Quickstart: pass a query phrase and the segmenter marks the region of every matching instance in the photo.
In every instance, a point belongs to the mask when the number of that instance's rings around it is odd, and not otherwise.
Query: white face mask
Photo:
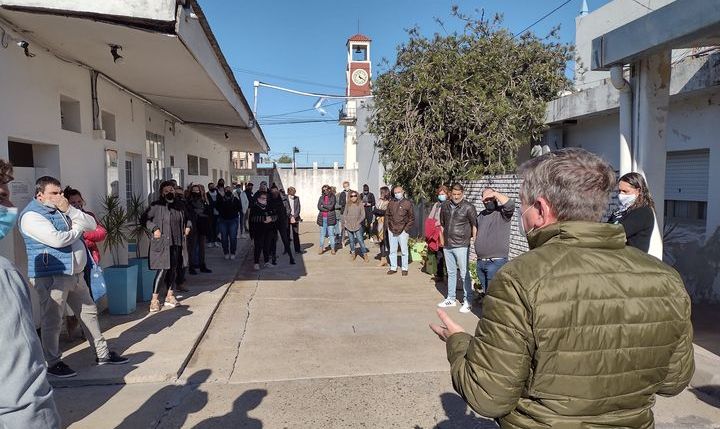
[[[619,194],[618,197],[622,210],[626,210],[633,205],[637,198],[637,195],[633,194]]]
[[[520,217],[518,226],[521,234],[526,236],[526,237],[536,229],[534,227],[529,230],[527,230],[524,224],[524,216],[533,206],[531,205],[523,211]]]

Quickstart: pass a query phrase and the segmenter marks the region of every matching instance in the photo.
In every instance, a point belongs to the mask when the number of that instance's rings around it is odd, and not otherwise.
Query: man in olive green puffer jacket
[[[615,184],[614,172],[602,159],[581,149],[566,149],[531,160],[520,168],[524,179],[521,189],[521,225],[527,232],[530,251],[505,265],[492,281],[474,337],[466,333],[443,312],[438,310],[443,325],[430,326],[446,342],[454,389],[482,416],[497,417],[502,428],[654,428],[652,409],[656,394],[670,396],[678,394],[687,386],[694,371],[690,299],[677,272],[657,259],[626,245],[623,226],[599,223]]]

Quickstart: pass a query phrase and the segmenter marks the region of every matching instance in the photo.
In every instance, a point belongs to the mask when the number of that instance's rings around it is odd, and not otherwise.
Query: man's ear
[[[538,209],[539,216],[541,217],[542,225],[538,227],[543,227],[547,225],[555,222],[556,218],[554,213],[547,200],[543,197],[539,197],[536,202]]]

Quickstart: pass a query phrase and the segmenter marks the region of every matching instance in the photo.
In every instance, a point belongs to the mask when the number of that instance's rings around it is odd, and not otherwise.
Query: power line
[[[655,10],[649,7],[649,6],[644,4],[637,0],[633,0],[635,3],[645,8],[650,11],[654,11]]]
[[[298,124],[317,123],[336,123],[339,121],[336,119],[327,120],[321,119],[315,120],[304,120],[286,121],[282,121],[266,123],[262,122],[259,124],[265,126],[276,125]]]
[[[521,35],[542,21],[553,14],[560,9],[574,0],[566,0],[561,4],[554,9],[543,16],[521,31],[517,33],[512,37],[515,38]]]
[[[265,116],[259,116],[258,119],[263,120],[261,119],[271,118],[275,117],[288,115],[293,114],[306,112],[316,110],[318,110],[314,108],[308,108],[308,109],[278,114],[269,115]],[[342,101],[339,102],[333,103],[323,106],[324,107],[328,107],[337,105],[345,103]]]
[[[240,73],[248,74],[253,75],[260,75],[269,77],[290,82],[300,83],[310,85],[335,89],[340,89],[344,90],[347,88],[339,86],[327,84],[300,79],[293,78],[264,72],[241,68],[235,67],[231,67],[231,69]]]

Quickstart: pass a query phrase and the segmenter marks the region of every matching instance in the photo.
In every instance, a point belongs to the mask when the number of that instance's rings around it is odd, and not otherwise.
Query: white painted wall
[[[591,14],[576,17],[576,37],[575,44],[576,54],[575,77],[575,85],[577,89],[584,89],[595,84],[600,80],[609,78],[609,72],[599,71],[590,71],[592,46],[592,40],[612,30],[632,21],[674,1],[675,0],[614,0],[595,10],[592,10],[592,2],[589,2],[591,9]]]
[[[134,0],[112,1],[82,0],[1,0],[0,5],[18,6],[82,12],[133,17],[138,18],[165,21],[174,21],[176,0]]]
[[[90,74],[88,70],[61,61],[38,49],[34,58],[26,58],[19,48],[0,49],[0,154],[0,158],[8,159],[8,140],[43,145],[53,149],[39,152],[57,153],[57,157],[47,156],[47,160],[36,159],[36,164],[42,164],[48,174],[56,175],[64,185],[70,185],[81,190],[87,202],[88,209],[100,214],[100,196],[106,193],[105,149],[114,149],[118,151],[119,194],[122,200],[125,194],[124,163],[129,153],[139,158],[142,177],[137,192],[147,195],[149,191],[145,183],[145,146],[146,130],[165,136],[165,166],[169,167],[169,155],[175,156],[175,166],[187,169],[187,153],[209,158],[209,176],[186,176],[186,183],[197,181],[206,184],[211,178],[213,168],[227,173],[230,169],[230,151],[219,142],[211,140],[188,127],[173,123],[172,118],[103,80],[98,78],[98,93],[100,109],[115,114],[116,142],[93,137],[92,122]],[[60,98],[61,94],[80,101],[82,133],[78,133],[62,130],[60,126]],[[16,243],[23,248],[22,240],[0,240],[0,253],[13,259],[16,254],[23,254],[25,249],[16,249]],[[105,258],[104,263],[109,264],[111,258]]]
[[[285,189],[292,187],[296,188],[296,195],[300,198],[301,204],[301,217],[306,221],[314,221],[318,213],[317,206],[317,201],[321,194],[321,189],[323,185],[327,185],[336,187],[339,193],[342,189],[342,182],[346,180],[350,182],[351,189],[358,190],[363,184],[358,182],[358,170],[332,169],[297,169],[294,176],[292,169],[280,169],[279,172],[282,184]],[[378,191],[371,188],[371,191],[377,194]]]

